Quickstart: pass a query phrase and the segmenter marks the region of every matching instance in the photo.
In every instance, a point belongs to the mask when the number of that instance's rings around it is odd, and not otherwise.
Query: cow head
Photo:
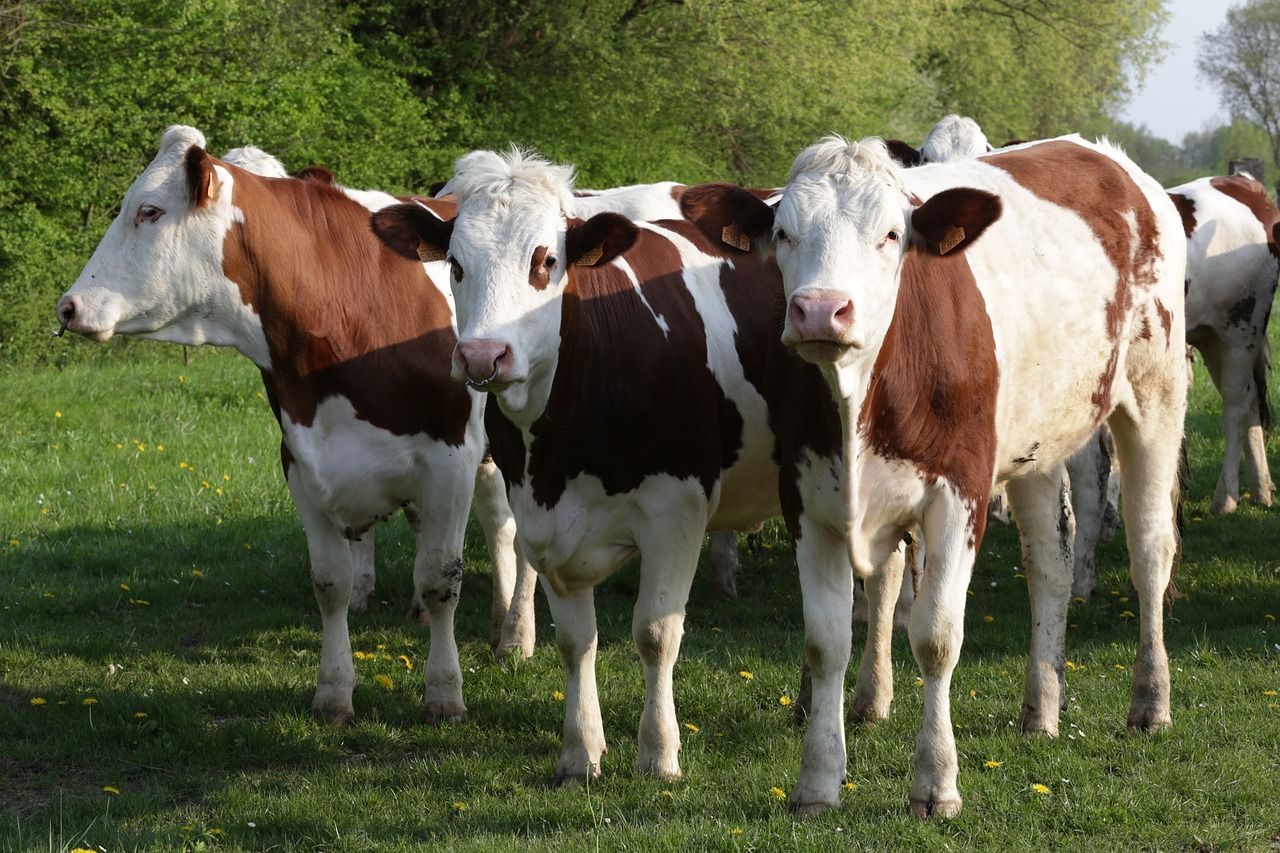
[[[853,143],[832,135],[797,156],[776,210],[745,191],[722,187],[709,199],[710,186],[686,191],[683,212],[710,236],[743,251],[772,239],[788,300],[781,340],[804,358],[823,367],[841,390],[851,391],[865,382],[894,313],[902,262],[908,251],[934,256],[964,252],[1000,214],[1000,199],[980,190],[960,188],[941,191],[923,204],[903,186],[899,168],[879,138]]]
[[[445,223],[418,204],[396,205],[377,212],[372,219],[374,231],[392,248],[409,258],[449,260],[459,334],[452,361],[453,379],[496,394],[504,411],[520,423],[531,422],[545,404],[557,364],[561,335],[561,303],[575,267],[605,264],[631,246],[637,227],[622,216],[604,212],[584,221],[572,218],[572,170],[513,148],[503,155],[481,150],[458,159],[455,175],[440,192],[453,194],[458,200],[457,217]]]
[[[158,153],[125,194],[119,212],[71,289],[58,301],[57,314],[65,328],[101,342],[119,334],[190,344],[209,343],[236,346],[261,364],[266,360],[265,345],[252,312],[241,300],[238,288],[222,272],[222,253],[225,236],[239,215],[231,203],[232,170],[208,155],[202,133],[190,127],[172,126],[163,134]],[[245,320],[250,328],[246,338]]]

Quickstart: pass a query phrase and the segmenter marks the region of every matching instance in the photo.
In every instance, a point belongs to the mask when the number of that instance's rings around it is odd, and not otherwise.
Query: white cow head
[[[451,364],[454,379],[496,394],[503,411],[519,423],[530,424],[545,404],[556,368],[561,337],[561,307],[572,267],[605,264],[626,250],[635,239],[636,226],[616,213],[599,213],[585,222],[572,218],[572,167],[558,166],[514,148],[503,155],[488,151],[475,151],[458,160],[455,174],[442,191],[458,197],[457,217],[446,223],[420,205],[406,204],[386,208],[373,215],[373,228],[388,245],[407,257],[425,260],[448,259],[460,333]]]
[[[231,203],[233,178],[230,170],[207,155],[204,136],[192,127],[174,126],[165,131],[156,156],[126,193],[119,212],[72,288],[61,298],[56,311],[65,328],[102,342],[118,334],[196,345],[206,343],[235,346],[262,366],[269,364],[265,341],[252,309],[245,305],[237,286],[224,275],[222,264],[224,238],[241,215]]]

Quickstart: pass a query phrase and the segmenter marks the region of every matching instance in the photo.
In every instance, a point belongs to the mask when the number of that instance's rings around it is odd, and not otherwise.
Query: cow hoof
[[[568,789],[575,788],[585,785],[590,780],[599,779],[601,774],[598,766],[593,765],[590,773],[578,771],[572,772],[557,770],[553,780],[553,787],[560,789]]]
[[[1058,719],[1041,713],[1037,710],[1024,706],[1017,719],[1017,726],[1020,732],[1029,736],[1036,736],[1057,737],[1059,733]]]
[[[938,799],[933,797],[919,799],[911,797],[909,803],[912,816],[921,820],[941,818],[946,819],[957,817],[962,812],[962,801],[959,797]]]
[[[461,722],[465,720],[467,715],[467,710],[463,704],[453,701],[432,701],[424,704],[423,715],[423,720],[427,725],[438,726],[447,722]]]
[[[1215,497],[1211,509],[1212,514],[1230,514],[1236,511],[1238,504],[1237,499],[1230,496],[1224,496],[1220,498]]]
[[[313,713],[318,717],[324,720],[325,724],[331,728],[342,728],[349,724],[355,717],[353,710],[348,708],[328,709],[313,707]]]
[[[1268,508],[1272,506],[1272,497],[1270,493],[1266,493],[1264,494],[1255,494],[1251,499],[1251,501],[1254,505]]]
[[[645,759],[638,757],[635,763],[634,768],[636,774],[649,776],[661,780],[678,780],[683,776],[676,760],[669,761],[658,758],[652,759]]]
[[[834,804],[822,802],[809,802],[803,803],[794,801],[788,803],[788,809],[796,820],[806,820],[816,818],[820,816],[834,808]]]

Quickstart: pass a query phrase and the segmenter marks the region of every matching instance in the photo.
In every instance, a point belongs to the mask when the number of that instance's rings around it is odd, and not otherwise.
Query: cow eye
[[[774,235],[776,242],[783,243],[790,243],[790,236],[782,229],[776,230]]]
[[[899,233],[895,230],[890,230],[876,247],[878,248],[884,248],[891,244],[898,244],[900,237]]]
[[[143,222],[155,222],[163,215],[164,211],[156,206],[151,204],[143,204],[139,208],[134,218],[134,224],[137,225]]]
[[[557,261],[556,257],[552,256],[547,256],[544,261],[544,267],[549,271],[555,268]]]
[[[448,261],[455,281],[460,281],[463,279],[464,273],[463,269],[459,263],[453,258],[449,258]]]

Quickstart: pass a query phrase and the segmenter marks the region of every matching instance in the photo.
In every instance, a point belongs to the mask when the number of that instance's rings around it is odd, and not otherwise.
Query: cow
[[[407,257],[425,252],[449,258],[461,332],[453,358],[454,377],[494,395],[485,415],[495,458],[506,480],[522,551],[538,571],[552,611],[568,680],[563,745],[554,769],[557,784],[570,784],[599,775],[605,744],[594,671],[596,640],[593,588],[638,553],[641,576],[631,630],[645,670],[646,699],[640,720],[636,771],[678,777],[680,739],[672,692],[672,674],[703,530],[748,529],[800,502],[830,501],[837,493],[835,467],[815,462],[807,478],[780,489],[778,459],[792,459],[806,447],[791,440],[801,422],[770,402],[777,389],[814,398],[827,438],[840,434],[833,401],[816,370],[785,352],[777,338],[782,287],[775,266],[752,256],[733,257],[719,240],[706,238],[690,218],[641,222],[594,208],[592,199],[573,196],[572,169],[515,149],[506,153],[474,152],[461,158],[448,187],[458,198],[458,217],[445,223],[412,203],[373,214],[373,230]],[[885,648],[864,658],[885,662],[897,582],[877,581],[871,588],[872,615]],[[690,187],[681,194],[681,207],[697,206],[701,193]],[[883,577],[902,571],[903,551],[899,546]],[[850,633],[851,606],[841,614],[846,641]]]
[[[193,345],[232,346],[256,364],[281,430],[281,461],[288,487],[306,532],[313,588],[321,612],[323,640],[313,709],[333,726],[352,720],[355,675],[347,623],[349,606],[362,606],[372,588],[373,525],[402,508],[415,532],[414,603],[430,627],[431,642],[424,670],[424,716],[430,722],[464,717],[466,710],[452,622],[461,586],[463,534],[479,470],[479,515],[497,550],[511,550],[514,534],[497,470],[484,470],[483,396],[449,381],[449,360],[455,338],[444,263],[410,263],[387,249],[367,229],[371,209],[399,201],[379,192],[354,194],[324,181],[262,177],[208,155],[203,134],[187,126],[166,129],[156,156],[125,194],[121,209],[79,277],[56,307],[63,327],[100,342],[118,334]],[[450,201],[421,201],[442,218],[453,215]],[[495,560],[495,573],[516,567],[511,555]],[[496,579],[509,601],[511,580]]]
[[[972,118],[949,114],[938,121],[930,130],[918,150],[902,140],[895,139],[885,140],[892,157],[905,167],[912,167],[928,163],[941,163],[973,158],[993,150],[981,128]]]
[[[855,143],[832,135],[798,155],[776,209],[734,188],[724,188],[718,205],[701,198],[703,232],[745,252],[762,244],[775,246],[787,300],[782,340],[819,368],[840,409],[842,500],[813,509],[813,526],[801,525],[797,546],[804,602],[807,657],[813,674],[813,706],[791,805],[800,814],[818,813],[836,804],[846,764],[841,688],[851,648],[846,622],[851,572],[873,579],[906,526],[920,524],[925,538],[926,568],[910,620],[909,639],[924,680],[924,719],[916,741],[910,810],[917,817],[958,815],[962,807],[948,695],[962,640],[966,590],[985,528],[987,499],[995,483],[1005,482],[1023,545],[1034,624],[1020,729],[1056,735],[1071,566],[1058,512],[1062,465],[1106,421],[1112,428],[1124,483],[1125,528],[1141,619],[1127,726],[1142,732],[1171,726],[1169,668],[1163,641],[1162,601],[1178,542],[1171,509],[1186,402],[1182,285],[1186,252],[1179,215],[1165,192],[1115,147],[1070,136],[1006,149],[977,159],[902,170],[878,138]]]
[[[1274,488],[1266,458],[1264,433],[1272,425],[1267,396],[1269,357],[1267,326],[1280,268],[1277,235],[1280,212],[1269,200],[1262,184],[1244,175],[1202,178],[1167,190],[1181,215],[1188,244],[1186,315],[1187,341],[1200,352],[1223,401],[1224,460],[1211,505],[1213,513],[1233,513],[1240,499],[1239,460],[1243,449],[1246,481],[1254,503],[1270,507]]]

